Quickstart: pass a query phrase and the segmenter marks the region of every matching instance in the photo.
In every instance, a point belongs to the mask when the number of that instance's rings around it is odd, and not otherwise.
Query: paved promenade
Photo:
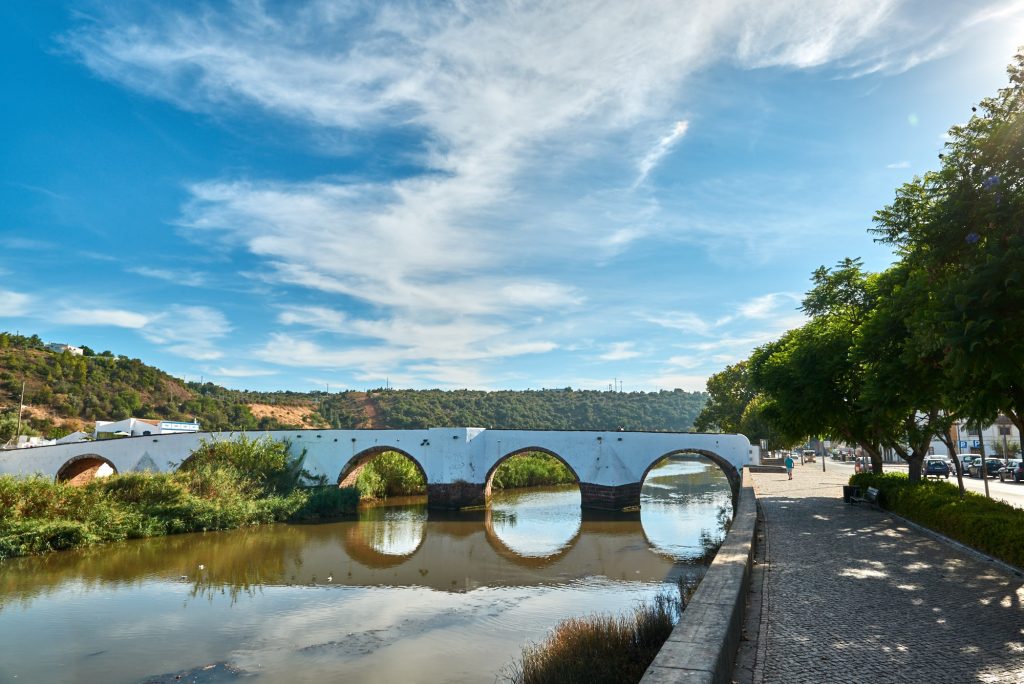
[[[903,524],[881,511],[842,503],[840,486],[848,481],[849,469],[833,468],[822,474],[820,463],[796,467],[793,481],[778,473],[750,473],[765,519],[762,549],[752,584],[752,617],[747,626],[748,641],[741,650],[735,675],[736,682],[803,684],[851,682],[953,684],[973,682],[1024,683],[1024,579]]]

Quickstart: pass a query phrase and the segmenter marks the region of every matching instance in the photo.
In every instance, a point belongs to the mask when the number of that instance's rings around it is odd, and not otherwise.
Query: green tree
[[[872,423],[889,427],[882,433],[883,444],[897,452],[908,463],[911,482],[921,480],[923,463],[934,435],[940,435],[953,452],[949,432],[955,416],[945,409],[951,400],[947,391],[948,381],[941,366],[941,360],[928,343],[928,336],[920,337],[924,327],[921,315],[929,308],[932,295],[921,272],[902,261],[873,279],[874,303],[856,332],[852,354],[862,373],[861,403]],[[962,489],[962,471],[957,463],[958,481]]]
[[[894,202],[875,215],[876,231],[882,241],[894,245],[903,261],[923,270],[936,296],[932,306],[931,350],[940,352],[942,367],[954,390],[950,394],[963,414],[985,423],[1002,411],[1020,430],[1024,428],[1024,318],[1019,313],[1024,310],[1024,161],[1024,54],[1018,54],[1008,69],[1010,83],[994,97],[983,99],[966,125],[951,127],[940,170],[918,178],[898,189]]]
[[[736,433],[740,432],[744,413],[755,393],[749,382],[747,361],[745,360],[729,366],[723,370],[711,376],[707,381],[708,400],[694,422],[695,429],[702,432],[715,432]]]

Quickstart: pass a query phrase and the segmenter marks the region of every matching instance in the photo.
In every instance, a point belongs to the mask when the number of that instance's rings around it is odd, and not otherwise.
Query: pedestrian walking
[[[785,461],[784,461],[789,480],[793,480],[793,475],[794,461],[791,455],[786,457]]]

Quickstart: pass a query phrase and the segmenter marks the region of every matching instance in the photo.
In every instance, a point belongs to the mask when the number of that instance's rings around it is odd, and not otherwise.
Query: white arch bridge
[[[491,479],[498,466],[508,457],[533,450],[548,453],[563,461],[578,479],[583,508],[617,510],[640,505],[640,488],[648,471],[666,456],[683,453],[703,454],[722,468],[737,491],[743,466],[758,459],[745,436],[736,434],[600,431],[530,431],[454,427],[411,430],[287,430],[263,432],[165,434],[0,451],[0,473],[25,476],[38,474],[75,482],[87,481],[100,472],[174,471],[204,440],[230,439],[241,433],[251,438],[266,436],[287,442],[293,455],[306,451],[304,467],[315,476],[322,476],[341,485],[353,483],[359,472],[374,456],[385,451],[398,451],[412,460],[422,472],[427,483],[428,507],[452,509],[484,505],[488,499]]]

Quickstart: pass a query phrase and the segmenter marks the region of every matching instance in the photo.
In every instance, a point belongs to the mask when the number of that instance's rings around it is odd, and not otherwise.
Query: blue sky
[[[802,321],[797,307],[813,268],[853,255],[880,270],[892,259],[865,231],[900,183],[935,166],[948,127],[969,117],[971,105],[1005,84],[1005,67],[1024,38],[1024,1],[839,1],[449,2],[25,2],[0,4],[0,58],[5,94],[0,123],[0,327],[140,358],[177,376],[251,389],[475,388],[607,387],[618,377],[624,390],[703,389],[706,377]]]

